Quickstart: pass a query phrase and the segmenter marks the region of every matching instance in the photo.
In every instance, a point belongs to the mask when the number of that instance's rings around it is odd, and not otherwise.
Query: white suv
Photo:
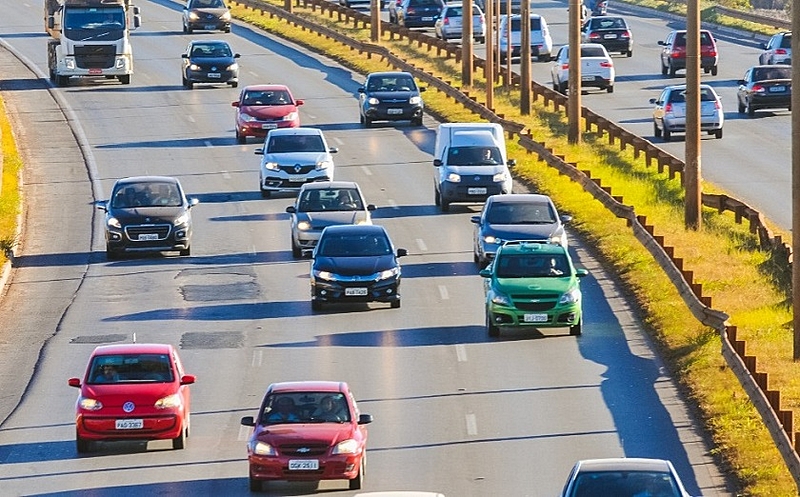
[[[259,176],[261,195],[265,198],[269,197],[273,191],[299,191],[303,184],[316,181],[332,181],[334,177],[334,162],[331,154],[338,152],[337,148],[329,147],[321,130],[316,128],[297,127],[269,130],[263,147],[255,150],[255,155],[262,155]]]
[[[521,15],[513,13],[510,17],[505,15],[500,18],[500,23],[498,29],[500,61],[505,62],[509,56],[509,51],[512,59],[521,57]],[[531,56],[536,58],[540,61],[548,61],[552,52],[553,43],[545,17],[535,14],[530,14],[530,28]],[[511,32],[511,46],[510,51],[508,45],[508,38],[509,20]]]
[[[764,52],[759,57],[759,65],[782,64],[791,64],[791,54],[792,50],[791,45],[791,32],[782,32],[774,35],[770,38],[769,42],[763,45]]]

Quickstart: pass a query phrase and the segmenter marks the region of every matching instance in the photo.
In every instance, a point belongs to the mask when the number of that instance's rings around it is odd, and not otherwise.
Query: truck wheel
[[[118,80],[119,80],[121,84],[126,85],[130,84],[131,80],[131,76],[129,75],[120,75],[122,76],[118,76]]]
[[[68,86],[69,82],[69,76],[64,76],[56,75],[56,86],[60,87],[64,87]]]

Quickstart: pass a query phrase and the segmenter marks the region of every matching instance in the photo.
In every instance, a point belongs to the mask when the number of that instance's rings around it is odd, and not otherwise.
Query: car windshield
[[[292,103],[292,99],[287,91],[283,90],[267,90],[263,91],[248,91],[243,95],[242,104],[247,106],[286,105]]]
[[[354,234],[332,235],[323,236],[320,241],[317,250],[317,255],[327,257],[374,257],[388,255],[392,253],[388,239],[384,235],[373,233],[368,234]]]
[[[351,188],[341,188],[339,189],[309,189],[302,192],[299,197],[298,206],[298,211],[303,212],[344,211],[364,210],[363,203],[359,194],[358,190]]]
[[[447,163],[450,165],[497,165],[502,164],[502,156],[499,149],[495,147],[465,146],[460,147],[451,147],[448,151]]]
[[[351,414],[345,396],[338,392],[290,392],[271,394],[266,397],[260,417],[260,424],[307,423],[342,423],[351,421]]]
[[[678,486],[668,473],[658,472],[628,471],[606,471],[602,472],[586,472],[578,474],[570,497],[624,496],[630,496],[677,497],[681,496]]]
[[[177,207],[183,204],[182,198],[177,186],[175,183],[156,182],[146,182],[148,183],[125,184],[116,189],[111,200],[111,208],[155,207],[158,206],[173,207]]]
[[[270,136],[267,148],[267,153],[309,152],[325,152],[325,146],[321,136],[317,135],[298,135],[289,134],[285,135]]]
[[[494,263],[496,266],[496,273],[498,278],[520,278],[543,277],[561,277],[570,275],[569,263],[563,254],[509,254],[500,256]]]
[[[222,0],[193,0],[190,8],[225,8],[225,5]]]
[[[191,57],[207,58],[210,57],[232,57],[232,52],[230,48],[227,44],[193,44],[191,51]]]
[[[792,70],[790,65],[785,67],[770,67],[758,68],[754,70],[753,79],[755,81],[759,81],[777,79],[791,79],[792,75]]]
[[[170,382],[174,381],[173,370],[168,354],[122,354],[118,355],[105,355],[95,356],[90,365],[87,383],[92,384],[115,383],[137,383]]]
[[[556,222],[556,218],[549,205],[545,203],[510,203],[506,204],[500,203],[494,203],[487,213],[487,222],[491,224],[552,224]]]
[[[416,86],[412,77],[403,75],[404,76],[391,76],[371,77],[368,82],[367,87],[368,91],[372,92],[381,91],[412,91],[416,90]]]

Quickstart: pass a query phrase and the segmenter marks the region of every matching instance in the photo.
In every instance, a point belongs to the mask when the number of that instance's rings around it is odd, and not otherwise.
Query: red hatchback
[[[70,378],[67,384],[81,389],[76,405],[76,446],[79,453],[89,452],[92,441],[172,439],[173,449],[183,449],[189,432],[190,396],[190,385],[196,381],[196,376],[185,374],[176,349],[170,344],[117,344],[97,347],[91,355],[82,383],[80,378]]]
[[[250,85],[241,90],[238,101],[232,102],[232,106],[237,108],[235,130],[237,143],[244,144],[248,136],[264,138],[270,129],[300,127],[298,107],[304,104],[304,101],[295,99],[286,85]]]
[[[275,383],[269,386],[257,416],[242,417],[242,425],[255,427],[248,443],[249,477],[251,491],[261,491],[263,482],[271,480],[293,480],[312,481],[342,479],[349,480],[349,489],[354,490],[361,488],[366,465],[367,424],[374,420],[370,414],[361,414],[347,384],[343,382],[317,381]]]

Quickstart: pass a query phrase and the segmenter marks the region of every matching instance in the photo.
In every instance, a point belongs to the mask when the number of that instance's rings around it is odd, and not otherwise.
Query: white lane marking
[[[252,359],[251,364],[252,367],[259,367],[262,365],[263,357],[263,351],[261,350],[254,350]]]
[[[342,145],[344,144],[343,140],[342,140],[338,137],[334,137],[334,140],[337,144]]]
[[[194,116],[188,115],[187,114],[187,119],[189,122],[194,123],[196,122],[194,118],[192,117]]]
[[[458,362],[466,362],[467,360],[467,356],[466,349],[465,345],[461,344],[457,344],[455,347],[456,349],[456,353]]]
[[[368,176],[371,176],[372,174],[371,170],[367,167],[362,165],[360,167],[363,173]]]
[[[222,173],[223,178],[227,180],[231,179],[231,176],[229,172],[225,170],[223,170]]]
[[[428,250],[426,245],[423,240],[418,238],[416,241],[418,248],[422,251],[426,251]]]
[[[257,77],[255,78],[260,78],[260,75],[259,74],[252,71],[248,71],[251,75]]]
[[[387,202],[387,203],[391,208],[395,209],[399,209],[399,207],[396,202],[392,199],[388,199]]]
[[[213,147],[212,143],[210,142],[212,141],[206,140],[205,139],[204,144],[207,147]]]
[[[250,252],[252,253],[250,254],[255,256],[257,252],[256,249],[255,245],[252,245],[251,248]]]
[[[444,300],[448,300],[449,298],[449,294],[446,286],[444,285],[439,285],[438,288],[440,295],[441,299]]]
[[[477,423],[476,418],[474,414],[468,414],[464,417],[466,417],[466,423],[467,431],[468,435],[473,436],[477,435],[478,432],[477,427]]]
[[[248,426],[240,425],[239,430],[239,432],[237,438],[238,441],[246,441],[249,439],[252,432],[253,428]]]

